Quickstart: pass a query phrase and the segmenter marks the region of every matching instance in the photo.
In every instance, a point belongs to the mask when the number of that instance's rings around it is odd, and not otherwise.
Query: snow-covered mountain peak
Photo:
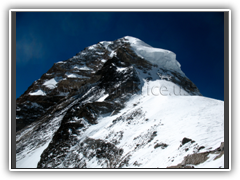
[[[134,37],[126,36],[114,41],[103,41],[86,48],[68,60],[55,63],[51,69],[31,85],[28,89],[17,101],[16,113],[17,129],[17,157],[17,167],[48,168],[136,168],[178,167],[187,168],[191,163],[191,167],[207,167],[199,164],[205,162],[215,162],[214,167],[222,167],[223,157],[223,152],[216,149],[223,141],[223,102],[203,97],[195,85],[181,70],[175,54],[170,51],[153,47]],[[195,155],[202,162],[195,162]]]
[[[154,64],[156,64],[161,68],[168,70],[173,70],[179,73],[183,74],[183,73],[180,68],[181,67],[179,62],[176,59],[176,54],[168,50],[163,49],[159,48],[155,48],[147,44],[141,40],[137,38],[129,36],[126,36],[122,38],[124,41],[130,43],[130,45],[136,54],[141,57],[149,61]]]

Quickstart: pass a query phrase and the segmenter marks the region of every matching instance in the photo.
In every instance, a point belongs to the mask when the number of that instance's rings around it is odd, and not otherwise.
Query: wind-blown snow
[[[182,72],[180,68],[180,64],[176,59],[176,54],[168,50],[157,48],[155,48],[145,43],[139,39],[133,37],[127,36],[124,37],[124,38],[126,42],[129,42],[132,48],[137,55],[149,61],[154,64],[157,64],[158,66],[167,70],[172,70],[182,73]]]

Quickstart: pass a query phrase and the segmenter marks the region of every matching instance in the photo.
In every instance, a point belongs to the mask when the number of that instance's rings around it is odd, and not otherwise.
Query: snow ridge
[[[180,68],[180,64],[176,59],[176,54],[168,50],[157,48],[155,48],[149,45],[137,38],[135,38],[130,36],[126,36],[122,39],[126,42],[130,43],[130,45],[136,54],[141,57],[151,62],[151,63],[156,64],[160,67],[167,70],[173,70],[183,74],[183,73]]]

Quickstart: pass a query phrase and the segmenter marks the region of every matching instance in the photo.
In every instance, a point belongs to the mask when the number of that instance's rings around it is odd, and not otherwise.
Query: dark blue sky
[[[38,79],[52,67],[55,62],[69,59],[86,47],[104,40],[108,41],[112,41],[127,35],[139,38],[151,46],[170,50],[176,53],[178,62],[180,62],[182,71],[186,74],[188,78],[194,82],[204,96],[224,100],[224,14],[220,12],[68,12],[17,12],[16,21],[16,87],[16,96],[17,98],[26,91],[33,82]]]

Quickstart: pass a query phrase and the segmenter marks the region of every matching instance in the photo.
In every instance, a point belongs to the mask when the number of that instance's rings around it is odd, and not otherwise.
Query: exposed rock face
[[[41,160],[38,164],[38,168],[54,168],[63,163],[63,167],[80,168],[86,168],[86,161],[88,161],[94,158],[97,160],[97,163],[106,168],[117,168],[117,164],[122,160],[120,158],[123,153],[123,149],[118,149],[114,144],[98,139],[94,140],[96,139],[87,138],[80,144],[78,144],[78,149],[69,155],[66,150],[67,149],[62,149],[62,151],[58,151],[61,149],[54,145],[54,150],[51,151],[51,155],[44,153],[42,155]],[[61,156],[58,155],[60,154]]]
[[[222,142],[219,148],[216,149],[212,151],[202,152],[204,153],[198,153],[190,154],[184,157],[184,160],[179,164],[175,166],[166,167],[169,168],[194,168],[193,164],[194,165],[198,165],[202,163],[203,163],[209,159],[208,155],[211,154],[217,154],[217,155],[214,160],[216,160],[216,159],[221,157],[224,153],[224,143]]]
[[[183,145],[189,142],[193,143],[196,142],[191,139],[184,137],[182,141],[182,145]]]
[[[17,99],[17,132],[21,129],[35,121],[39,120],[38,118],[42,116],[49,109],[53,110],[56,105],[70,97],[74,97],[76,95],[80,96],[85,93],[92,85],[98,81],[99,76],[95,75],[95,71],[99,70],[104,64],[100,59],[106,58],[110,58],[106,55],[107,51],[98,44],[95,51],[90,50],[86,49],[82,51],[82,53],[66,61],[62,62],[55,63],[51,69],[46,73],[38,80],[33,83],[24,94]],[[100,55],[96,54],[96,50],[99,53],[103,53]],[[32,102],[36,106],[30,106]],[[95,65],[98,64],[98,66]]]
[[[66,61],[55,63],[51,69],[38,80],[34,82],[22,96],[17,99],[17,162],[21,162],[25,157],[26,152],[31,154],[37,152],[40,147],[47,146],[39,155],[40,159],[37,163],[37,168],[86,168],[90,167],[115,168],[141,167],[145,164],[139,160],[133,160],[136,156],[137,152],[145,148],[151,148],[156,151],[167,150],[172,147],[168,142],[159,140],[162,132],[158,130],[164,126],[164,124],[161,119],[157,120],[147,113],[147,107],[144,107],[142,102],[148,102],[142,94],[147,83],[156,82],[162,82],[173,85],[178,87],[189,96],[193,95],[202,96],[195,84],[188,79],[178,66],[178,62],[174,60],[174,54],[164,50],[160,51],[160,55],[163,55],[167,69],[139,55],[132,43],[125,37],[112,42],[101,42],[97,44],[86,48],[75,56]],[[199,145],[194,141],[188,138],[184,138],[179,149],[184,153],[199,149],[199,151],[206,148]],[[138,130],[131,127],[144,126],[146,125],[146,130],[137,135],[133,134]],[[215,105],[222,106],[211,101],[208,106]],[[168,159],[169,164],[174,161],[174,157]],[[161,110],[163,115],[166,110]],[[127,143],[127,138],[132,143]],[[159,113],[156,109],[153,113]],[[133,101],[134,97],[138,99]],[[159,105],[161,108],[165,105]],[[130,107],[131,102],[134,104]],[[180,92],[178,91],[176,97]]]

